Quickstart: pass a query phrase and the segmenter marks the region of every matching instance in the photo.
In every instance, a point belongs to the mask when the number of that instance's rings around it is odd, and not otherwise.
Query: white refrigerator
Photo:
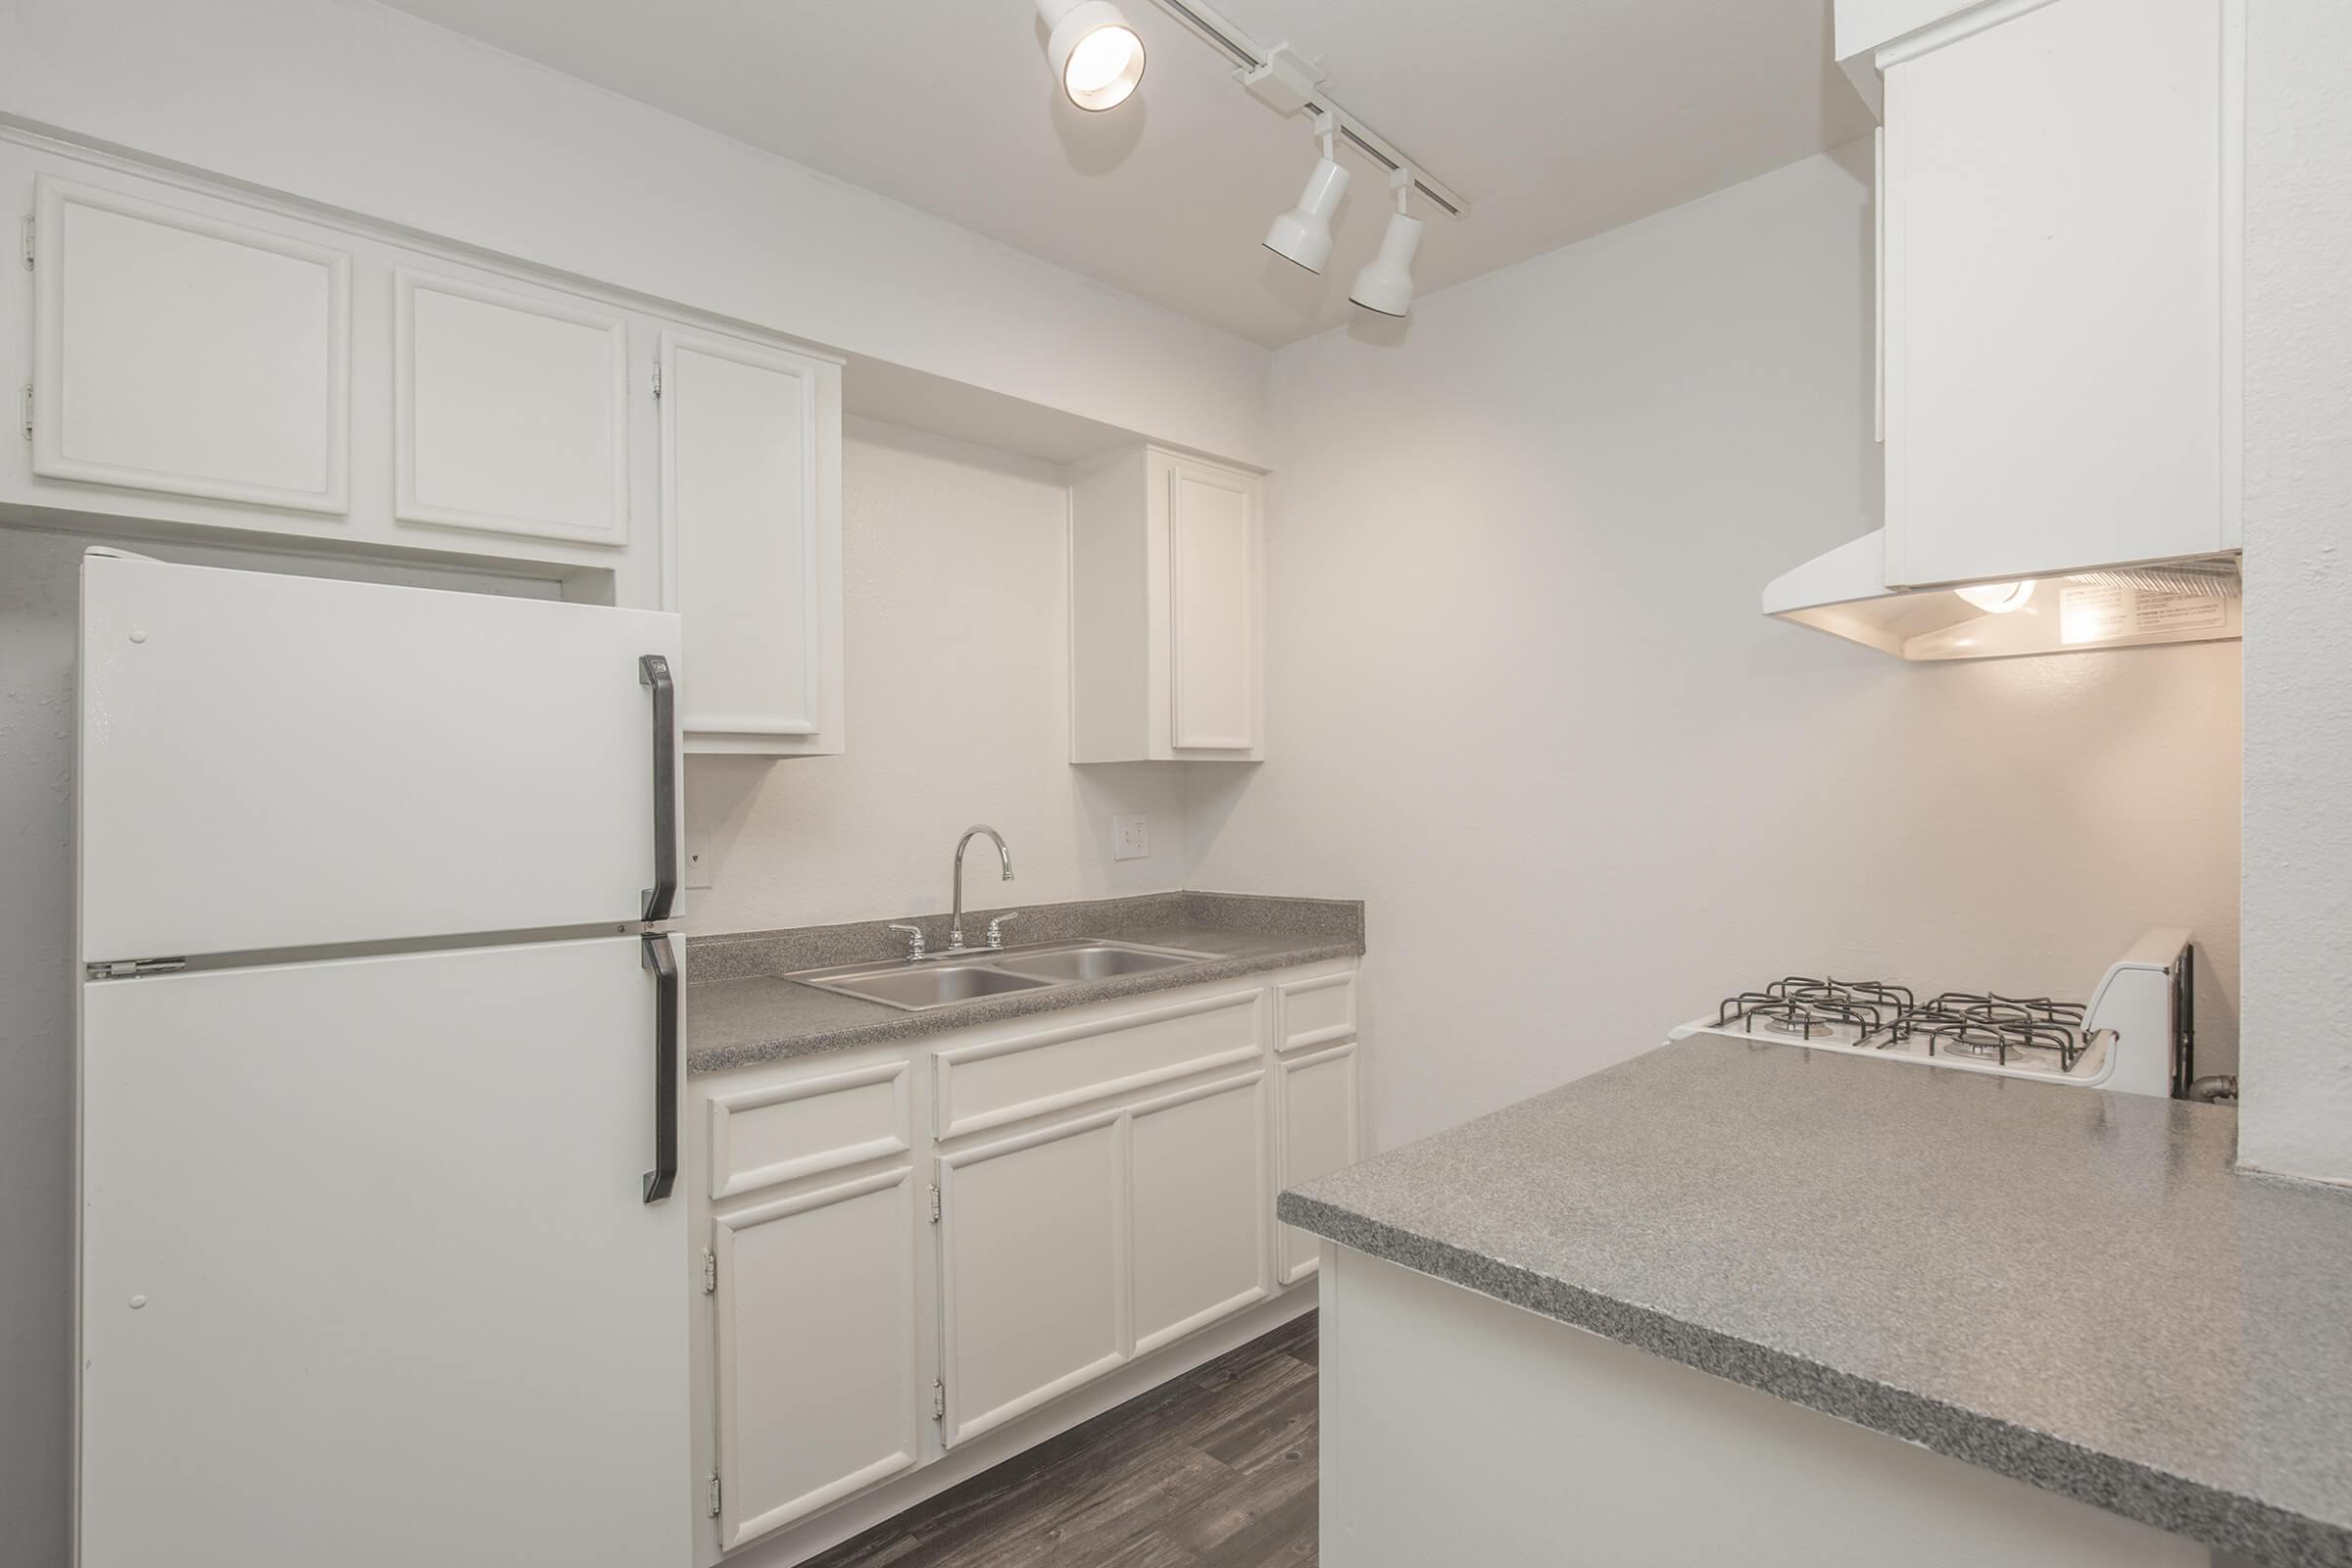
[[[566,1564],[660,1568],[688,1561],[691,1527],[685,1201],[673,1197],[680,1081],[678,965],[665,934],[677,871],[675,615],[189,566],[92,550],[82,569],[77,770],[79,1019],[76,1534],[81,1568]]]

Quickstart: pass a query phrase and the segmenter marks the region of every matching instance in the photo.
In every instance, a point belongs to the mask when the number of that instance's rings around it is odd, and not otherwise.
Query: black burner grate
[[[2009,1064],[2037,1053],[2054,1053],[2062,1072],[2071,1072],[2085,1051],[2084,1006],[2046,998],[2016,998],[1993,993],[1943,992],[1920,1003],[1911,988],[1880,982],[1787,976],[1762,988],[1725,999],[1718,1007],[1717,1028],[1739,1023],[1746,1034],[1762,1029],[1806,1041],[1844,1027],[1855,1031],[1857,1045],[1885,1050],[1916,1038],[1924,1040],[1927,1053]]]

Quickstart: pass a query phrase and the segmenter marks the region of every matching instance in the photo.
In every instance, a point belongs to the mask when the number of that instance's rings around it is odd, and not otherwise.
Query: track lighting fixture
[[[1335,162],[1336,125],[1332,116],[1323,113],[1315,122],[1322,154],[1307,179],[1298,204],[1275,219],[1263,242],[1265,247],[1309,271],[1320,274],[1333,247],[1330,220],[1348,185],[1348,172]]]
[[[1390,183],[1395,194],[1396,212],[1390,217],[1378,254],[1357,272],[1349,297],[1356,304],[1384,315],[1402,318],[1408,314],[1414,286],[1410,270],[1425,225],[1407,214],[1407,201],[1412,182],[1411,172],[1401,167],[1391,171]]]
[[[1070,101],[1080,109],[1098,112],[1112,109],[1132,95],[1145,71],[1145,49],[1140,36],[1115,5],[1106,0],[1037,0],[1039,15],[1049,30],[1046,52],[1054,76]]]

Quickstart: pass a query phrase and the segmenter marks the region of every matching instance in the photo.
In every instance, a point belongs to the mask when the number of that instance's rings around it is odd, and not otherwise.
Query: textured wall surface
[[[2345,62],[2352,59],[2352,8],[2337,0],[2256,0],[2249,6],[2246,320],[2246,456],[2245,1039],[2240,1161],[2256,1169],[2352,1183],[2352,1050],[2340,1029],[2327,1025],[2340,1009],[2352,941],[2352,93],[2346,93]]]
[[[1170,763],[1074,767],[1068,763],[1067,485],[1061,468],[886,424],[851,419],[844,454],[847,755],[773,763],[707,757],[688,760],[686,810],[691,829],[713,835],[714,886],[686,895],[687,919],[695,932],[768,929],[946,909],[956,839],[974,821],[996,825],[1013,850],[1017,880],[1004,884],[985,840],[966,857],[967,905],[976,908],[1172,889],[1182,885],[1186,851],[1183,771]],[[1152,855],[1133,861],[1109,859],[1111,812],[1147,811]]]
[[[1384,1146],[1452,1123],[1645,1050],[1728,993],[1795,971],[2086,997],[2116,954],[2147,925],[2185,923],[2202,943],[2203,1061],[2225,1069],[2235,1055],[2240,649],[2215,644],[1918,667],[1758,613],[1767,579],[1876,525],[1881,479],[1871,430],[1871,236],[1867,149],[1794,166],[1699,203],[1419,301],[1393,344],[1332,333],[1277,353],[1269,761],[1203,773],[1192,803],[1197,885],[1367,899],[1373,1134]]]

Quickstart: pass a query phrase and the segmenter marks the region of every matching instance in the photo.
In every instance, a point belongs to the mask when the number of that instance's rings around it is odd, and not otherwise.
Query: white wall
[[[2249,8],[2246,350],[2247,740],[2245,758],[2245,1051],[2240,1161],[2256,1169],[2352,1183],[2352,1043],[2334,1026],[2352,957],[2352,99],[2344,92],[2344,62],[2352,57],[2352,9],[2338,0],[2261,0]]]
[[[1185,872],[1184,778],[1173,766],[1069,766],[1066,472],[1062,468],[887,424],[849,419],[844,458],[847,755],[767,764],[732,759],[690,758],[685,806],[690,829],[715,834],[714,886],[686,896],[689,929],[703,933],[894,917],[948,908],[951,858],[962,829],[984,820],[1003,832],[1015,858],[1016,881],[1003,883],[985,841],[967,857],[967,904],[976,909],[1181,888]],[[1154,854],[1140,860],[1109,859],[1111,811],[1147,811]]]
[[[1276,354],[1269,761],[1202,776],[1192,801],[1196,887],[1357,896],[1368,900],[1373,1134],[1387,1147],[1640,1053],[1730,992],[1794,971],[2087,996],[2109,960],[2145,925],[2185,922],[2203,943],[2200,1006],[2205,1064],[2227,1068],[2235,1052],[2239,649],[2224,643],[1962,665],[1915,666],[1758,614],[1766,579],[1875,525],[1881,479],[1872,435],[1867,147],[1798,165],[1682,209],[1425,299],[1393,346],[1327,334]]]
[[[74,725],[74,671],[79,555],[94,538],[0,529],[0,1561],[33,1568],[68,1561],[71,1378],[73,1072],[72,758]],[[553,598],[554,585],[422,568],[402,569],[141,542],[142,553],[192,564],[343,576]]]
[[[69,132],[960,381],[1245,462],[1261,463],[1264,349],[1128,296],[927,215],[365,0],[12,0],[0,9],[0,118]]]

